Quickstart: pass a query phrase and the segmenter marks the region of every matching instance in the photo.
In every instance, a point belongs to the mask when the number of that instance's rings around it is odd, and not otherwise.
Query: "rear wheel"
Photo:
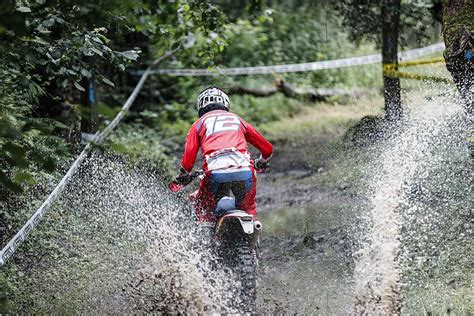
[[[242,307],[244,312],[255,312],[256,305],[257,285],[257,275],[256,271],[257,265],[256,258],[252,249],[248,242],[243,244],[238,247],[238,258],[240,258],[240,274],[241,286],[240,291],[242,303]]]
[[[226,245],[224,251],[222,252],[223,260],[226,264],[233,272],[237,277],[240,282],[232,285],[232,290],[238,298],[235,302],[235,307],[241,312],[253,313],[255,311],[256,303],[257,281],[256,275],[257,271],[257,262],[253,251],[247,239],[246,239],[239,242],[235,241]]]
[[[238,297],[233,304],[239,312],[254,313],[256,305],[257,279],[257,259],[251,246],[249,236],[243,232],[242,227],[239,220],[235,219],[231,219],[226,221],[219,236],[219,248],[223,262],[233,273],[238,279],[237,284],[232,285],[232,292]]]

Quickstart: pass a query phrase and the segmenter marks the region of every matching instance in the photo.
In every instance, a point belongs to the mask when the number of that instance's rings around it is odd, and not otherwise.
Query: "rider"
[[[184,153],[182,158],[180,173],[176,180],[184,184],[188,183],[192,180],[191,173],[199,149],[201,148],[203,163],[203,169],[207,171],[201,181],[196,197],[196,214],[199,221],[204,222],[213,222],[216,218],[214,214],[217,202],[230,191],[234,194],[236,207],[256,217],[256,174],[255,169],[265,170],[268,166],[268,162],[272,155],[273,149],[271,144],[253,127],[236,114],[230,112],[230,102],[226,93],[217,87],[210,87],[200,93],[197,100],[197,107],[199,118],[191,127],[187,135]],[[253,162],[248,151],[247,141],[261,152],[260,157]]]

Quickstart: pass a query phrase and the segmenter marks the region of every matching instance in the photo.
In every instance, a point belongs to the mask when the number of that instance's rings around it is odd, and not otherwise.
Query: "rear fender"
[[[243,232],[250,235],[254,233],[255,227],[254,223],[253,216],[245,212],[241,211],[237,211],[230,213],[223,216],[217,221],[216,228],[216,235],[220,235],[220,234],[225,226],[226,221],[237,220],[239,221]]]

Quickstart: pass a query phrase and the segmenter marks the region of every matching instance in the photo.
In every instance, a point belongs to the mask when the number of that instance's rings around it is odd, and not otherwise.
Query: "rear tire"
[[[239,221],[228,221],[226,224],[226,229],[220,236],[219,252],[224,264],[230,269],[240,282],[232,285],[232,293],[235,293],[236,299],[232,306],[237,309],[239,313],[255,313],[256,307],[257,285],[257,259],[251,246],[249,236],[243,232]]]
[[[237,251],[238,257],[240,262],[238,266],[239,268],[240,278],[241,282],[240,295],[242,303],[242,312],[255,313],[256,306],[257,286],[257,265],[256,258],[252,249],[248,242],[246,242],[238,246]]]

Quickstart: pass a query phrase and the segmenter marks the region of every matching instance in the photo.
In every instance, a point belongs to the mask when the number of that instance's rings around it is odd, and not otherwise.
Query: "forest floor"
[[[348,133],[349,129],[364,117],[380,114],[383,102],[380,97],[373,96],[360,100],[350,100],[345,104],[336,104],[322,103],[305,109],[298,115],[263,127],[263,132],[274,142],[274,157],[271,162],[271,170],[259,177],[257,202],[260,218],[264,226],[264,231],[261,241],[261,257],[260,306],[265,306],[264,311],[300,313],[342,314],[350,310],[353,298],[353,286],[352,273],[353,267],[351,250],[353,241],[349,238],[354,212],[352,205],[361,198],[357,193],[358,170],[354,169],[357,163],[351,149]]]

